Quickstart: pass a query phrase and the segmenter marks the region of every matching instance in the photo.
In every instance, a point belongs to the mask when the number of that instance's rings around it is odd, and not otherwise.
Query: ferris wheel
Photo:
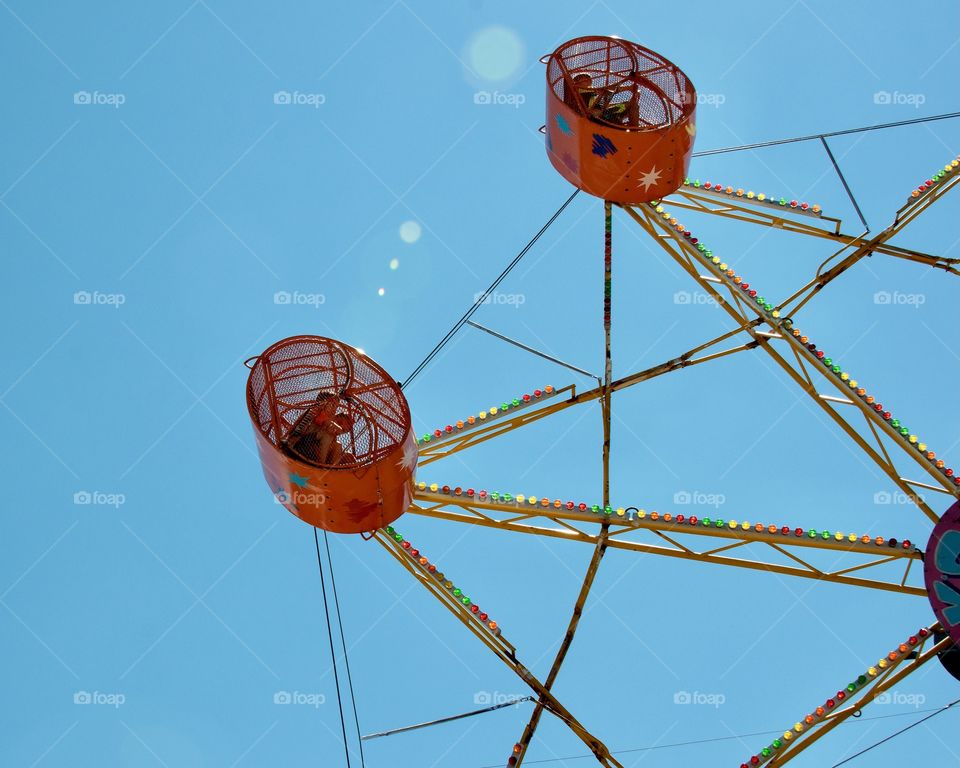
[[[738,185],[688,178],[696,131],[696,88],[679,68],[655,52],[617,37],[581,37],[565,43],[546,58],[546,150],[555,169],[578,189],[604,200],[604,293],[605,371],[596,388],[546,384],[416,436],[402,385],[360,350],[338,340],[306,335],[281,340],[248,362],[247,401],[265,477],[281,504],[316,529],[371,538],[530,688],[535,709],[504,761],[507,766],[521,766],[544,712],[561,719],[603,766],[622,766],[600,737],[555,696],[552,689],[572,643],[586,601],[607,550],[616,549],[754,571],[811,580],[929,599],[933,621],[888,639],[889,652],[879,660],[868,659],[839,685],[824,680],[824,699],[797,703],[797,717],[777,737],[744,757],[741,766],[782,766],[934,658],[960,680],[960,474],[907,422],[908,413],[892,408],[829,353],[829,342],[806,334],[801,310],[827,285],[872,254],[909,261],[958,276],[960,260],[922,253],[888,242],[959,183],[960,157],[950,159],[906,193],[890,224],[876,235],[851,235],[818,205]],[[610,428],[614,394],[656,377],[748,350],[763,350],[784,374],[911,503],[932,529],[928,541],[911,542],[892,531],[816,530],[799,521],[726,519],[648,509],[616,501],[610,495]],[[563,640],[546,677],[534,676],[491,606],[474,602],[470,588],[400,533],[403,513],[588,545],[594,549]],[[615,205],[733,319],[736,327],[658,365],[614,378],[611,348],[612,213]],[[603,419],[602,494],[586,500],[507,492],[499,488],[440,484],[416,478],[418,470],[566,411],[599,402]],[[783,299],[765,295],[736,264],[717,255],[687,224],[701,217],[719,217],[745,225],[768,227],[836,243],[837,249],[805,284]],[[824,568],[817,554],[843,554],[842,567]],[[824,136],[821,144],[837,167]],[[654,534],[655,544],[637,534]]]

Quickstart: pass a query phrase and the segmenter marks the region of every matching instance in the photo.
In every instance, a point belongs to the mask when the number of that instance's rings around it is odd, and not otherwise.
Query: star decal
[[[572,130],[569,125],[565,118],[560,114],[556,114],[556,120],[557,124],[562,133],[569,135],[573,134]]]
[[[650,171],[641,175],[638,185],[643,187],[645,191],[649,189],[649,187],[657,184],[660,180],[661,172],[654,165]]]
[[[418,457],[418,449],[415,441],[412,437],[412,432],[411,437],[404,443],[402,456],[400,460],[397,464],[398,468],[413,472],[416,466]]]
[[[290,472],[290,481],[296,485],[302,488],[307,486],[308,482],[308,478],[300,475],[295,472]]]

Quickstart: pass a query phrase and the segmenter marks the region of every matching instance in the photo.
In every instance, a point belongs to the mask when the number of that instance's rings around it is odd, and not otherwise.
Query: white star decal
[[[408,470],[412,472],[416,466],[418,458],[418,449],[416,441],[411,432],[403,447],[403,453],[401,458],[397,465],[400,468]]]
[[[661,172],[655,166],[648,172],[641,175],[638,185],[643,187],[645,191],[650,187],[658,183],[660,179]]]

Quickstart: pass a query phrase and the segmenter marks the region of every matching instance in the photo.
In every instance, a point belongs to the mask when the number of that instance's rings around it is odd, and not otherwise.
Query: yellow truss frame
[[[563,720],[604,766],[621,766],[605,747],[550,692],[573,638],[605,550],[613,548],[774,573],[914,596],[926,596],[925,587],[908,583],[912,567],[924,554],[916,549],[884,551],[857,542],[772,536],[762,531],[740,528],[686,528],[673,522],[648,518],[627,520],[541,504],[528,507],[433,492],[420,487],[408,512],[427,517],[591,544],[595,546],[561,647],[543,683],[518,660],[515,647],[483,630],[472,613],[414,561],[393,537],[380,530],[373,537],[539,696],[535,710],[513,752],[514,766],[520,767],[544,709]],[[661,375],[744,351],[763,349],[934,524],[940,517],[915,491],[918,487],[960,499],[960,489],[902,442],[901,435],[869,406],[850,394],[841,382],[824,374],[815,355],[788,331],[784,322],[759,312],[734,286],[710,275],[713,265],[706,256],[666,223],[650,206],[619,206],[735,320],[738,326],[665,362],[614,381],[612,374],[609,323],[605,323],[606,347],[604,381],[579,395],[573,385],[560,389],[551,400],[421,445],[419,463],[422,467],[578,405],[599,401],[603,420],[603,508],[609,508],[610,419],[613,393]],[[790,215],[794,209],[753,208],[747,199],[729,199],[684,186],[664,202],[676,208],[779,229],[839,243],[841,247],[819,267],[814,278],[776,307],[781,318],[797,312],[830,282],[865,257],[877,253],[922,264],[957,275],[960,261],[892,246],[888,241],[960,182],[960,173],[955,173],[899,209],[888,227],[874,237],[843,235],[839,218]],[[765,763],[773,767],[782,765],[953,643],[947,637],[926,650],[904,657],[857,695],[856,701],[836,710]],[[930,478],[926,481],[907,478],[898,469],[888,447],[900,446]],[[859,560],[841,568],[821,568],[808,561],[811,548]],[[787,563],[737,557],[730,553],[752,545],[778,553]],[[609,291],[611,203],[605,203],[605,285]],[[635,540],[637,530],[652,533],[659,541],[653,544]],[[899,580],[878,573],[895,565],[903,571]],[[848,415],[859,411],[867,427],[858,429]],[[840,391],[837,395],[821,391],[823,378]],[[714,346],[740,336],[736,345],[715,351]],[[704,539],[719,539],[718,546],[703,546]]]

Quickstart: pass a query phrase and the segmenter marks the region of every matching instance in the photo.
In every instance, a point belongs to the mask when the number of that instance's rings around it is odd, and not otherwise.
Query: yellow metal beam
[[[747,200],[740,198],[730,198],[685,186],[665,199],[671,206],[700,213],[704,213],[828,240],[839,243],[844,247],[862,248],[871,242],[862,235],[851,235],[840,232],[841,223],[839,219],[823,216],[813,220],[807,216],[790,216],[799,212],[789,208],[775,210],[759,202],[760,209],[751,208]],[[872,252],[909,260],[959,275],[956,265],[960,264],[960,259],[938,256],[891,245],[884,240],[873,244]],[[960,180],[960,176],[956,176],[943,183],[919,200],[901,209],[902,216],[909,221],[915,218]],[[893,224],[900,225],[901,214]]]
[[[612,368],[611,333],[612,284],[612,203],[604,201],[604,229],[605,235],[603,324],[605,335],[605,361],[602,393],[600,398],[603,436],[601,449],[602,485],[601,494],[605,505],[609,504],[610,480],[609,472],[612,404],[611,400]],[[551,690],[575,636],[586,600],[592,587],[606,548],[608,525],[603,523],[579,592],[565,633],[545,681],[545,688]],[[537,702],[519,741],[514,748],[515,767],[521,766],[540,720],[545,706],[542,700]]]
[[[423,586],[449,610],[526,684],[536,693],[545,708],[557,716],[579,737],[595,756],[600,764],[609,768],[623,768],[622,764],[613,757],[605,745],[588,731],[518,659],[514,647],[502,639],[502,633],[495,636],[483,629],[475,615],[459,600],[454,597],[433,574],[421,567],[419,560],[411,555],[409,547],[404,547],[402,541],[384,531],[376,531],[373,538],[383,547]]]
[[[925,637],[913,636],[917,643],[903,643],[843,689],[785,731],[784,736],[765,748],[768,754],[764,755],[762,751],[752,757],[758,757],[757,766],[782,766],[801,753],[850,717],[859,715],[863,708],[901,682],[909,675],[952,645],[952,640],[948,637],[935,644],[932,639],[935,631],[939,630],[939,623],[920,631]],[[839,693],[844,694],[843,699],[839,698]],[[751,758],[748,764],[754,765]]]
[[[675,522],[677,518],[652,520],[649,513],[642,519],[621,517],[614,514],[610,522],[606,546],[611,548],[729,566],[923,597],[927,592],[922,585],[907,585],[906,577],[912,561],[922,559],[922,553],[914,548],[906,549],[864,543],[861,536],[854,542],[810,537],[805,530],[802,536],[769,533],[768,527],[758,532],[754,526],[745,531],[740,523],[733,529],[726,520],[721,528]],[[559,509],[537,505],[527,510],[506,504],[480,504],[461,497],[454,497],[419,491],[408,512],[427,517],[521,533],[598,545],[604,518],[588,511]],[[743,558],[721,553],[733,547],[703,547],[704,538],[724,540],[737,545],[763,545],[793,561],[789,564]],[[810,549],[862,557],[853,570],[845,560],[843,567],[825,569],[810,562],[801,555]],[[905,571],[894,580],[864,573],[897,562]],[[647,530],[659,535],[669,546],[636,541],[631,535],[640,530]]]
[[[889,459],[877,452],[831,401],[825,400],[812,384],[810,377],[804,374],[803,363],[821,372],[822,376],[845,395],[852,393],[847,382],[821,371],[822,364],[813,351],[787,329],[782,321],[761,313],[755,306],[747,304],[741,292],[723,272],[723,285],[730,293],[732,301],[728,302],[712,282],[701,275],[701,271],[720,272],[712,261],[650,209],[625,207],[626,212],[663,247],[703,288],[717,299],[719,304],[759,342],[761,346],[794,380],[861,448],[901,490],[909,496],[931,521],[935,522],[940,518],[908,485]],[[907,442],[875,409],[858,397],[844,398],[876,429],[898,445],[928,473],[946,493],[960,498],[960,488],[944,475],[922,454]],[[801,364],[802,373],[772,347],[770,338],[757,332],[753,326],[745,326],[748,319],[747,311],[755,315],[775,332],[778,339],[789,345],[794,355]]]
[[[494,422],[473,427],[439,441],[420,445],[418,465],[424,466],[527,425],[576,405],[592,402],[603,397],[604,387],[600,386],[577,394],[574,384],[557,390],[557,394],[570,393],[566,399],[538,408],[522,411],[513,416],[501,418]],[[760,324],[759,320],[747,320],[744,326],[724,333],[667,361],[611,382],[609,391],[616,392],[664,374],[740,352],[755,349],[760,343],[753,338],[742,344],[716,352],[696,357],[698,353],[738,334],[746,329]]]

